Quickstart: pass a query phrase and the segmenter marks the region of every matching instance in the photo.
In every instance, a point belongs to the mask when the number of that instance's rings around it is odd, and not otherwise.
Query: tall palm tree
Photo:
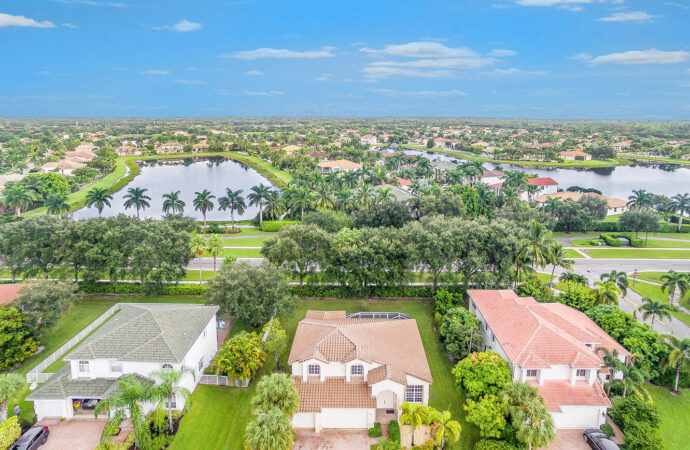
[[[234,190],[234,191],[230,188],[226,188],[226,195],[220,198],[219,199],[219,209],[224,211],[226,210],[230,210],[232,226],[234,230],[235,226],[235,221],[234,214],[236,210],[239,215],[244,214],[246,208],[246,204],[243,196],[242,195],[243,189]]]
[[[662,282],[661,290],[668,291],[669,304],[673,305],[676,291],[677,289],[680,293],[679,303],[690,287],[690,281],[687,274],[677,272],[674,270],[669,270],[667,274],[662,275],[660,279]]]
[[[181,379],[186,375],[194,376],[194,371],[187,367],[183,366],[178,370],[168,367],[151,373],[150,377],[155,383],[152,389],[152,400],[159,402],[159,407],[163,407],[167,404],[166,408],[168,412],[168,421],[169,431],[173,433],[173,421],[172,412],[173,408],[172,403],[180,397],[185,401],[185,409],[189,410],[191,406],[191,392],[180,384]]]
[[[328,210],[333,208],[334,202],[332,197],[327,187],[322,185],[317,189],[315,197],[314,207],[321,210]]]
[[[248,194],[249,206],[258,205],[260,210],[260,230],[262,230],[263,220],[263,208],[271,188],[261,183],[257,186],[253,186],[250,190],[252,191]]]
[[[280,191],[274,189],[269,192],[266,198],[266,212],[273,220],[277,220],[284,211],[285,211],[284,202]]]
[[[503,176],[501,178],[503,181],[503,187],[511,187],[517,190],[521,190],[525,189],[528,183],[527,181],[528,177],[526,173],[522,171],[514,170],[505,171]]]
[[[412,429],[412,446],[416,445],[415,444],[414,438],[415,434],[415,430],[419,428],[429,420],[428,407],[423,405],[405,402],[401,406],[402,412],[399,419],[400,423],[406,425],[411,425]]]
[[[352,192],[348,189],[343,189],[335,193],[335,199],[334,203],[335,209],[339,210],[339,211],[343,212],[349,209],[351,205],[352,201]]]
[[[445,411],[441,412],[434,410],[431,414],[431,433],[434,437],[436,442],[442,450],[445,447],[446,439],[451,445],[459,441],[461,430],[461,425],[455,420],[453,420],[450,411]]]
[[[145,194],[149,189],[137,187],[135,188],[129,188],[126,193],[124,197],[126,200],[124,203],[125,209],[128,209],[133,206],[136,208],[137,214],[137,218],[140,219],[140,210],[145,208],[150,207],[150,202],[151,198]]]
[[[300,211],[302,221],[304,218],[304,209],[308,208],[312,205],[313,201],[313,192],[307,186],[302,186],[292,191],[290,195],[290,201],[293,208],[301,210]]]
[[[70,211],[70,206],[67,202],[65,196],[60,195],[50,194],[46,199],[44,205],[46,206],[48,214],[57,215],[59,220],[61,218],[62,214]]]
[[[650,315],[652,318],[651,324],[653,327],[656,316],[660,319],[665,318],[670,319],[671,315],[670,313],[673,309],[673,307],[667,303],[667,302],[655,299],[651,299],[647,297],[643,297],[642,300],[643,303],[638,309],[643,312],[643,319],[647,319]]]
[[[563,268],[567,270],[572,270],[574,263],[574,261],[566,258],[563,244],[557,241],[553,240],[550,243],[549,250],[546,256],[547,262],[552,265],[552,271],[549,285],[551,286],[553,284],[553,280],[556,268],[559,267]]]
[[[267,410],[261,409],[257,410],[255,416],[248,424],[245,430],[245,448],[257,450],[288,450],[292,447],[294,440],[294,434],[289,417],[276,407]]]
[[[144,449],[150,448],[151,442],[150,428],[146,422],[146,416],[143,409],[143,404],[153,399],[152,388],[149,383],[143,384],[134,374],[126,374],[118,382],[118,389],[110,397],[102,399],[96,406],[94,413],[96,417],[100,414],[108,413],[108,421],[102,432],[101,439],[103,441],[112,435],[118,424],[128,416],[131,420],[135,439],[135,447]]]
[[[584,275],[578,274],[571,272],[563,272],[559,277],[559,281],[564,282],[572,282],[581,284],[585,286],[589,285],[588,279]]]
[[[619,353],[616,348],[610,351],[606,348],[602,347],[598,347],[596,350],[597,352],[602,354],[605,366],[609,369],[610,375],[610,381],[606,385],[607,394],[609,393],[617,372],[621,371],[624,366],[623,362],[621,362]]]
[[[376,199],[377,203],[385,203],[391,201],[395,199],[395,197],[392,192],[392,188],[390,187],[383,188],[379,187],[380,188],[376,188]]]
[[[14,373],[5,373],[0,375],[0,423],[4,422],[7,418],[7,410],[9,399],[13,397],[24,389],[26,384],[24,378],[18,374]]]
[[[207,245],[206,243],[206,239],[199,235],[195,235],[192,239],[190,243],[190,251],[197,256],[196,257],[200,259],[206,250]],[[202,280],[202,266],[199,262],[199,283],[201,286]]]
[[[548,443],[556,438],[554,423],[542,397],[540,397],[536,388],[524,382],[516,382],[508,385],[500,394],[501,403],[505,413],[511,417],[511,422],[516,428],[516,436],[519,441],[528,445],[529,449],[536,447],[546,447]]]
[[[547,264],[552,233],[542,224],[533,218],[528,224],[528,226],[524,231],[520,242],[520,246],[523,250],[525,256],[532,261],[532,271],[536,270],[536,266],[543,267]]]
[[[635,359],[629,357],[627,364],[622,365],[621,370],[623,377],[620,382],[623,387],[623,397],[626,397],[628,392],[635,392],[644,398],[649,396],[648,394],[642,385],[648,378],[648,374],[635,366]],[[640,356],[642,355],[638,354],[636,355]]]
[[[621,289],[612,281],[608,281],[604,282],[596,281],[594,284],[598,289],[594,291],[595,297],[594,305],[618,305],[619,301],[619,297],[621,293]]]
[[[628,199],[628,204],[632,207],[642,208],[643,207],[652,207],[653,203],[653,199],[652,194],[647,192],[643,188],[638,190],[633,190],[633,195],[630,195]]]
[[[111,207],[110,201],[114,198],[109,193],[108,189],[102,188],[94,187],[87,192],[85,202],[86,206],[90,208],[95,205],[98,210],[99,216],[100,218],[102,216],[102,212],[105,206]]]
[[[18,184],[15,184],[4,190],[4,198],[2,202],[6,207],[11,208],[15,210],[15,217],[19,217],[22,211],[27,210],[32,204],[38,200],[38,198],[35,191]]]
[[[221,238],[217,235],[213,235],[210,239],[206,240],[206,251],[213,257],[214,265],[214,279],[216,275],[216,260],[217,256],[221,255],[224,248],[224,244]]]
[[[207,211],[211,211],[214,209],[215,205],[213,201],[215,197],[211,192],[205,189],[200,192],[195,192],[195,197],[193,203],[195,210],[200,210],[203,216],[204,228],[206,225],[206,217]]]
[[[515,270],[514,289],[518,288],[517,287],[517,283],[521,280],[526,278],[528,274],[532,272],[530,265],[530,259],[526,256],[526,252],[523,246],[518,252],[515,258]]]
[[[679,379],[681,371],[690,369],[690,338],[686,338],[681,340],[674,336],[670,335],[664,335],[666,342],[671,350],[662,363],[662,368],[667,371],[671,370],[675,371],[674,391],[678,392]]]
[[[174,216],[178,211],[181,215],[186,204],[183,200],[179,198],[181,191],[178,190],[167,194],[163,194],[164,201],[162,206],[163,212],[167,214],[171,209]]]
[[[629,281],[627,273],[621,271],[611,270],[610,272],[601,274],[600,280],[605,282],[608,281],[614,282],[619,289],[623,295],[627,295],[627,289],[629,286]]]
[[[542,210],[550,214],[551,218],[555,218],[556,214],[559,210],[562,203],[559,199],[550,197],[546,199],[546,204],[542,208]]]
[[[356,196],[357,204],[361,206],[367,206],[370,202],[373,196],[373,188],[367,184],[362,184],[358,189]]]
[[[681,232],[683,221],[684,214],[687,212],[690,213],[690,194],[687,193],[683,194],[678,194],[672,197],[669,206],[671,209],[679,214],[679,218],[677,231]]]

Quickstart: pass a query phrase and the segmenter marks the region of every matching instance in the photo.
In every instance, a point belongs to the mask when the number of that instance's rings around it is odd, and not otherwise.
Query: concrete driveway
[[[37,422],[37,425],[48,426],[50,433],[47,443],[40,449],[53,450],[72,450],[77,449],[81,450],[94,449],[100,442],[101,433],[107,419],[102,418],[96,419],[92,417],[77,417],[61,423],[58,419],[47,419]],[[128,421],[124,421],[122,427],[122,432],[112,440],[122,443],[131,430],[131,425]]]
[[[318,434],[313,431],[305,430],[296,430],[296,438],[292,450],[305,450],[328,449],[336,450],[355,449],[369,449],[371,445],[376,443],[377,439],[369,438],[367,431],[351,430],[325,430]]]
[[[590,448],[583,438],[583,433],[586,429],[556,429],[557,440],[547,447],[548,450],[589,450]]]

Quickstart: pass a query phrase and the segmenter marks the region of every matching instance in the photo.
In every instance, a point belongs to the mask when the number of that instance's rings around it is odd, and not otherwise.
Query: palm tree
[[[143,404],[153,399],[152,388],[149,383],[143,384],[134,374],[126,374],[118,382],[118,388],[114,394],[98,402],[94,411],[94,416],[104,413],[108,413],[108,421],[102,432],[101,437],[102,441],[111,436],[117,427],[128,415],[131,420],[133,429],[135,446],[143,449],[150,448],[151,442],[150,428],[146,422],[146,416],[143,409]]]
[[[34,190],[30,189],[18,184],[15,184],[4,190],[4,196],[3,203],[6,207],[15,209],[15,217],[19,217],[22,211],[27,209],[37,200],[37,196]]]
[[[618,305],[619,301],[619,297],[621,293],[621,289],[612,281],[603,282],[597,281],[593,284],[599,288],[594,292],[595,296],[595,305]]]
[[[243,190],[239,189],[234,191],[230,188],[226,188],[226,195],[220,198],[219,199],[219,209],[224,211],[230,209],[231,219],[233,230],[235,227],[235,221],[234,214],[236,210],[240,214],[244,214],[246,208],[246,204],[244,199],[242,195]]]
[[[196,255],[199,260],[206,250],[207,245],[206,240],[201,236],[195,235],[190,243],[190,249],[192,253]],[[199,283],[201,286],[202,280],[202,266],[203,265],[199,264]]]
[[[571,272],[563,272],[559,277],[559,281],[564,282],[572,282],[582,284],[588,287],[588,280],[585,275],[578,274]]]
[[[681,340],[674,336],[670,335],[664,335],[666,342],[671,350],[662,363],[662,368],[667,371],[670,370],[675,370],[674,391],[678,392],[679,379],[681,371],[690,369],[690,338],[686,338]]]
[[[108,189],[95,187],[87,192],[86,197],[86,206],[89,207],[96,206],[100,217],[105,206],[111,207],[110,201],[114,198],[110,195]]]
[[[133,206],[136,208],[137,214],[137,218],[140,219],[140,209],[144,209],[151,206],[149,202],[152,199],[144,193],[149,190],[148,189],[136,187],[137,188],[129,188],[126,195],[123,197],[127,200],[124,203],[125,209],[128,209]]]
[[[638,190],[633,190],[633,195],[630,195],[628,199],[628,203],[631,207],[635,207],[639,208],[644,207],[651,207],[653,204],[653,199],[652,194],[647,192],[643,188]]]
[[[307,186],[303,186],[293,190],[290,195],[290,200],[292,207],[300,210],[301,216],[301,220],[305,219],[304,218],[304,209],[310,207],[313,202],[313,192]]]
[[[669,270],[668,273],[661,276],[662,285],[661,287],[662,291],[668,291],[669,304],[673,305],[676,290],[680,290],[680,298],[682,298],[690,288],[690,283],[687,274],[679,273],[674,270]]]
[[[327,187],[322,185],[318,188],[316,192],[316,196],[314,204],[314,207],[321,210],[325,210],[332,209],[334,204],[333,200]]]
[[[373,194],[373,188],[367,184],[362,184],[358,189],[356,196],[357,203],[361,206],[367,206],[370,202],[372,198]]]
[[[514,170],[509,171],[505,171],[503,176],[501,178],[503,181],[503,187],[509,187],[513,188],[517,190],[521,190],[525,189],[528,183],[527,181],[528,177],[525,172]]]
[[[647,297],[643,297],[642,300],[643,303],[638,309],[643,312],[643,319],[647,319],[650,315],[652,318],[651,325],[653,326],[656,317],[662,318],[666,318],[670,319],[671,315],[670,313],[673,309],[673,307],[667,303],[667,302],[655,299],[651,299]]]
[[[257,410],[254,418],[248,424],[245,431],[245,448],[256,450],[288,450],[292,447],[294,440],[294,434],[289,417],[276,407],[266,410],[261,409]]]
[[[46,206],[48,214],[55,215],[60,219],[63,213],[69,212],[70,206],[67,202],[65,196],[50,194],[46,199],[44,205]]]
[[[385,203],[390,201],[394,201],[395,197],[392,192],[392,188],[390,187],[382,188],[378,187],[380,188],[376,188],[376,199],[377,203]]]
[[[545,204],[542,208],[542,210],[550,214],[552,218],[554,218],[559,210],[562,203],[559,199],[550,197],[548,197]]]
[[[4,374],[0,374],[0,423],[4,422],[7,418],[7,410],[9,399],[13,397],[24,389],[26,384],[24,378],[18,374],[14,373],[6,373]]]
[[[181,191],[177,191],[168,193],[169,194],[163,194],[163,199],[164,199],[162,208],[164,213],[168,213],[171,209],[173,215],[179,212],[181,214],[183,213],[183,209],[186,204],[184,201],[179,198]]]
[[[270,187],[266,186],[261,183],[257,186],[253,186],[248,196],[250,206],[258,205],[260,209],[260,229],[262,232],[263,216],[263,208],[265,204],[266,199],[271,189]]]
[[[438,444],[442,450],[445,446],[446,439],[451,444],[456,443],[459,439],[462,427],[457,421],[452,419],[450,411],[445,411],[441,412],[434,410],[431,414],[431,423],[432,421],[431,433],[434,437],[437,444]]]
[[[515,270],[514,289],[518,288],[517,287],[517,283],[521,280],[526,278],[527,274],[529,274],[532,270],[529,265],[530,261],[526,254],[525,250],[523,247],[517,254],[515,258]]]
[[[218,235],[213,235],[210,239],[206,240],[206,251],[212,255],[214,263],[214,279],[216,275],[216,260],[217,256],[221,255],[224,248],[224,244],[222,240]]]
[[[542,397],[540,397],[536,388],[524,382],[516,382],[508,385],[500,394],[501,403],[505,413],[511,417],[511,422],[516,428],[516,436],[519,441],[528,445],[529,449],[536,447],[546,447],[548,443],[556,438],[555,429],[552,418],[546,406]]]
[[[548,261],[548,256],[552,234],[545,226],[533,218],[528,224],[527,228],[523,233],[520,245],[524,252],[525,257],[532,261],[532,271],[536,270],[536,266],[544,267]]]
[[[620,272],[613,270],[607,273],[601,274],[600,279],[602,281],[609,281],[614,282],[619,289],[623,295],[627,295],[627,289],[629,286],[629,282],[627,274],[624,272]]]
[[[173,420],[172,413],[174,400],[176,402],[178,397],[182,397],[184,401],[186,411],[191,407],[191,391],[180,385],[180,381],[187,373],[194,377],[194,371],[188,367],[182,366],[178,371],[170,367],[161,369],[161,370],[152,372],[150,376],[156,384],[152,388],[152,399],[159,401],[161,407],[167,403],[169,432],[173,432]]]
[[[643,384],[648,377],[645,372],[635,367],[634,360],[635,362],[634,355],[628,358],[627,364],[622,365],[621,370],[623,377],[620,382],[623,387],[623,397],[626,397],[628,392],[631,391],[635,392],[644,398],[649,396],[644,389]],[[641,356],[638,352],[637,356]]]
[[[552,271],[549,285],[551,286],[553,284],[553,280],[556,267],[560,267],[571,271],[575,262],[566,258],[563,244],[555,240],[551,242],[546,258],[547,262],[552,265]]]
[[[268,194],[266,198],[266,212],[273,220],[277,220],[284,211],[285,211],[283,199],[279,190],[271,190]]]
[[[394,441],[393,441],[389,438],[382,438],[377,441],[376,448],[375,446],[376,450],[401,450],[402,448],[400,444]]]
[[[196,197],[194,198],[193,203],[195,210],[200,210],[203,216],[204,228],[206,225],[206,215],[207,211],[212,211],[215,205],[212,199],[216,198],[211,192],[205,189],[200,192],[195,192]]]
[[[412,429],[412,446],[415,445],[414,437],[416,429],[420,428],[428,419],[428,408],[423,405],[406,402],[403,402],[401,406],[402,413],[399,420],[401,424],[411,425]]]
[[[688,211],[690,214],[690,194],[686,193],[684,194],[678,194],[672,197],[669,207],[675,211],[679,213],[679,218],[677,232],[681,232],[684,214]]]
[[[343,212],[349,209],[352,202],[352,192],[348,189],[343,189],[335,193],[335,198],[334,205],[336,209]]]
[[[617,349],[609,350],[603,347],[599,347],[595,350],[599,353],[602,353],[605,366],[609,369],[610,375],[610,382],[606,386],[608,394],[610,391],[611,385],[615,378],[617,372],[621,371],[624,366],[620,359],[620,357]]]

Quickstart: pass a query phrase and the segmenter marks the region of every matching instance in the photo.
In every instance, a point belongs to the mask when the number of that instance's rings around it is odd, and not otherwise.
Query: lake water
[[[559,183],[559,188],[565,189],[570,186],[578,186],[598,189],[606,196],[627,199],[634,189],[644,189],[649,192],[671,196],[681,193],[690,193],[690,166],[667,164],[637,164],[603,168],[581,169],[538,167],[525,168],[518,165],[485,163],[487,169],[518,170],[541,177],[550,177]],[[464,162],[463,160],[444,154],[405,149],[405,153],[424,156],[431,160]]]
[[[185,202],[184,215],[202,219],[202,213],[194,210],[193,201],[195,193],[207,188],[214,196],[215,210],[207,212],[207,220],[230,220],[229,211],[218,211],[218,198],[225,195],[225,191],[228,187],[234,190],[242,189],[246,204],[250,188],[261,183],[271,186],[270,182],[257,171],[242,163],[232,160],[218,157],[216,158],[188,158],[177,160],[154,160],[142,161],[140,174],[136,177],[124,188],[113,195],[112,207],[103,209],[103,217],[115,216],[121,213],[132,216],[136,215],[136,208],[124,209],[124,197],[128,188],[139,187],[149,189],[146,193],[150,198],[151,207],[140,212],[141,218],[160,218],[163,214],[162,209],[163,199],[161,195],[180,190],[180,198]],[[81,208],[72,214],[73,219],[83,219],[97,217],[99,212],[94,208]],[[257,206],[246,208],[245,213],[241,215],[235,214],[235,219],[250,219],[256,216],[259,210]]]

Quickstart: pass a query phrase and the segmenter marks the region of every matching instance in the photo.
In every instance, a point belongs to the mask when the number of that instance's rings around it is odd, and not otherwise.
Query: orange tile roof
[[[578,150],[575,150],[573,151],[561,151],[558,155],[565,156],[582,156],[584,157],[591,156],[591,154]]]
[[[529,383],[538,388],[539,395],[544,398],[547,407],[550,412],[562,412],[561,406],[569,405],[605,406],[610,408],[611,404],[599,382],[595,382],[590,385],[585,381],[577,381],[573,386],[569,381],[563,380],[545,380],[543,385],[539,386],[535,380],[528,380]]]
[[[4,305],[10,303],[18,296],[19,292],[24,286],[23,284],[0,284],[0,305]]]
[[[320,412],[322,408],[376,408],[376,400],[371,396],[370,389],[366,382],[360,381],[353,381],[347,382],[344,377],[327,378],[322,382],[316,379],[304,382],[301,377],[292,377],[300,399],[300,406],[297,412]]]
[[[542,186],[555,185],[559,185],[556,181],[549,177],[543,177],[541,178],[535,177],[527,179],[527,183],[531,185]]]
[[[319,167],[326,168],[326,167],[331,168],[337,167],[343,169],[360,169],[363,167],[362,164],[343,159],[339,160],[322,162],[318,164]]]
[[[608,208],[614,208],[623,207],[628,205],[628,201],[618,198],[611,198],[595,193],[582,193],[565,191],[555,193],[542,195],[534,199],[538,203],[546,203],[548,198],[553,198],[561,200],[565,200],[570,199],[574,201],[577,201],[584,196],[590,196],[600,198],[606,200]]]

